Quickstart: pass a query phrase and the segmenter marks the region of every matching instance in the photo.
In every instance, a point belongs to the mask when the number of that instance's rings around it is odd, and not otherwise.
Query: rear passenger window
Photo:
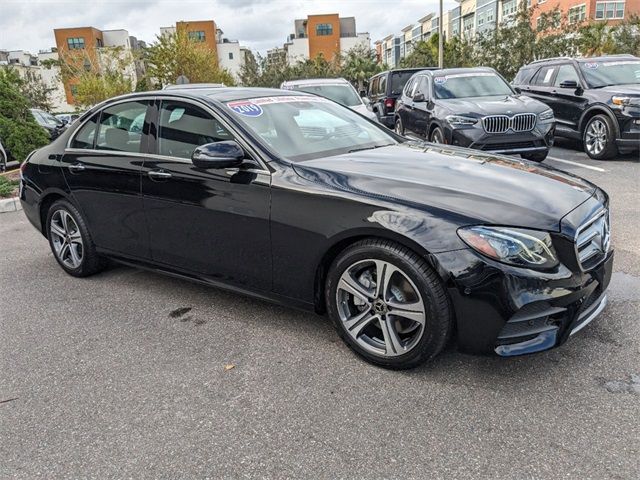
[[[159,138],[158,153],[162,155],[190,159],[195,148],[205,144],[228,140],[233,140],[233,136],[216,120],[202,109],[188,103],[169,101],[163,101],[160,112],[159,127]]]
[[[381,95],[386,96],[386,88],[387,78],[385,74],[384,76],[380,77],[378,92]]]
[[[534,78],[532,82],[533,85],[544,86],[551,86],[553,78],[553,75],[556,69],[556,66],[547,66],[541,68],[537,73]]]
[[[79,130],[71,143],[71,148],[84,149],[93,149],[94,147],[97,128],[97,124],[100,113],[97,113],[79,129]]]
[[[148,101],[133,101],[119,104],[104,109],[101,114],[96,145],[96,149],[103,150],[118,151],[136,153],[141,152],[141,143],[144,121],[149,103]]]

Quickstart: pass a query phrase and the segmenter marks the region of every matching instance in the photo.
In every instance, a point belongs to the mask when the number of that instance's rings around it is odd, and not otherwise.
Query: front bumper
[[[613,251],[609,252],[601,264],[586,272],[576,271],[561,264],[556,271],[547,273],[512,267],[488,260],[471,250],[461,250],[438,255],[437,260],[453,275],[449,290],[457,320],[458,345],[460,350],[472,353],[496,353],[502,356],[520,355],[542,351],[559,346],[597,317],[606,305],[606,290],[610,281],[613,263]]]
[[[547,151],[553,144],[554,133],[555,127],[553,123],[539,124],[531,131],[519,133],[509,133],[495,134],[487,133],[479,124],[472,127],[456,128],[447,127],[445,130],[445,137],[447,137],[447,143],[454,145],[486,151],[499,154],[512,154],[541,153]]]
[[[623,152],[627,152],[640,149],[640,103],[627,106],[615,112],[618,123],[619,131],[619,136],[616,140],[616,144],[619,150]]]

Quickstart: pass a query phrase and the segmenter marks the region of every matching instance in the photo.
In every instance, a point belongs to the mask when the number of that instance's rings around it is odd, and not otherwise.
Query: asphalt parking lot
[[[611,194],[613,236],[616,258],[608,305],[602,315],[561,348],[533,356],[508,359],[464,355],[451,348],[431,364],[412,371],[394,372],[373,367],[358,359],[343,345],[326,319],[214,289],[125,267],[117,267],[83,281],[66,275],[55,262],[45,239],[33,229],[21,212],[0,214],[0,373],[0,478],[187,478],[298,477],[321,478],[513,478],[640,479],[640,235],[640,160],[637,154],[597,163],[562,142],[546,163],[590,179]]]

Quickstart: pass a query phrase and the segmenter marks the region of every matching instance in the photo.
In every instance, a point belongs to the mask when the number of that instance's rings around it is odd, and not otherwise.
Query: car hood
[[[613,94],[617,94],[634,96],[640,96],[640,84],[625,84],[621,85],[615,85],[599,88],[595,90],[597,90]]]
[[[354,106],[348,107],[360,114],[368,118],[374,119],[377,118],[373,112],[367,108],[367,106],[363,104],[359,104]]]
[[[522,95],[512,95],[506,96],[502,95],[496,96],[474,97],[458,99],[441,99],[437,101],[441,106],[450,110],[454,113],[460,115],[480,117],[488,115],[498,115],[524,113],[540,113],[550,108],[538,100]]]
[[[583,179],[539,164],[459,148],[445,147],[421,143],[407,143],[307,161],[294,164],[294,169],[298,175],[313,182],[322,183],[331,188],[425,210],[436,216],[446,214],[460,225],[489,224],[516,226],[553,231],[559,231],[561,218],[592,196],[596,187]]]

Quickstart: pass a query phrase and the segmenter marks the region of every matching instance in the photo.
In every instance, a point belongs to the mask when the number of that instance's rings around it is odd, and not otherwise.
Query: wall
[[[340,20],[338,14],[329,14],[325,15],[312,15],[308,16],[307,30],[309,39],[309,57],[314,59],[317,55],[322,54],[324,58],[330,61],[334,58],[336,52],[340,51]],[[316,26],[320,24],[331,24],[333,28],[332,35],[316,35]]]

